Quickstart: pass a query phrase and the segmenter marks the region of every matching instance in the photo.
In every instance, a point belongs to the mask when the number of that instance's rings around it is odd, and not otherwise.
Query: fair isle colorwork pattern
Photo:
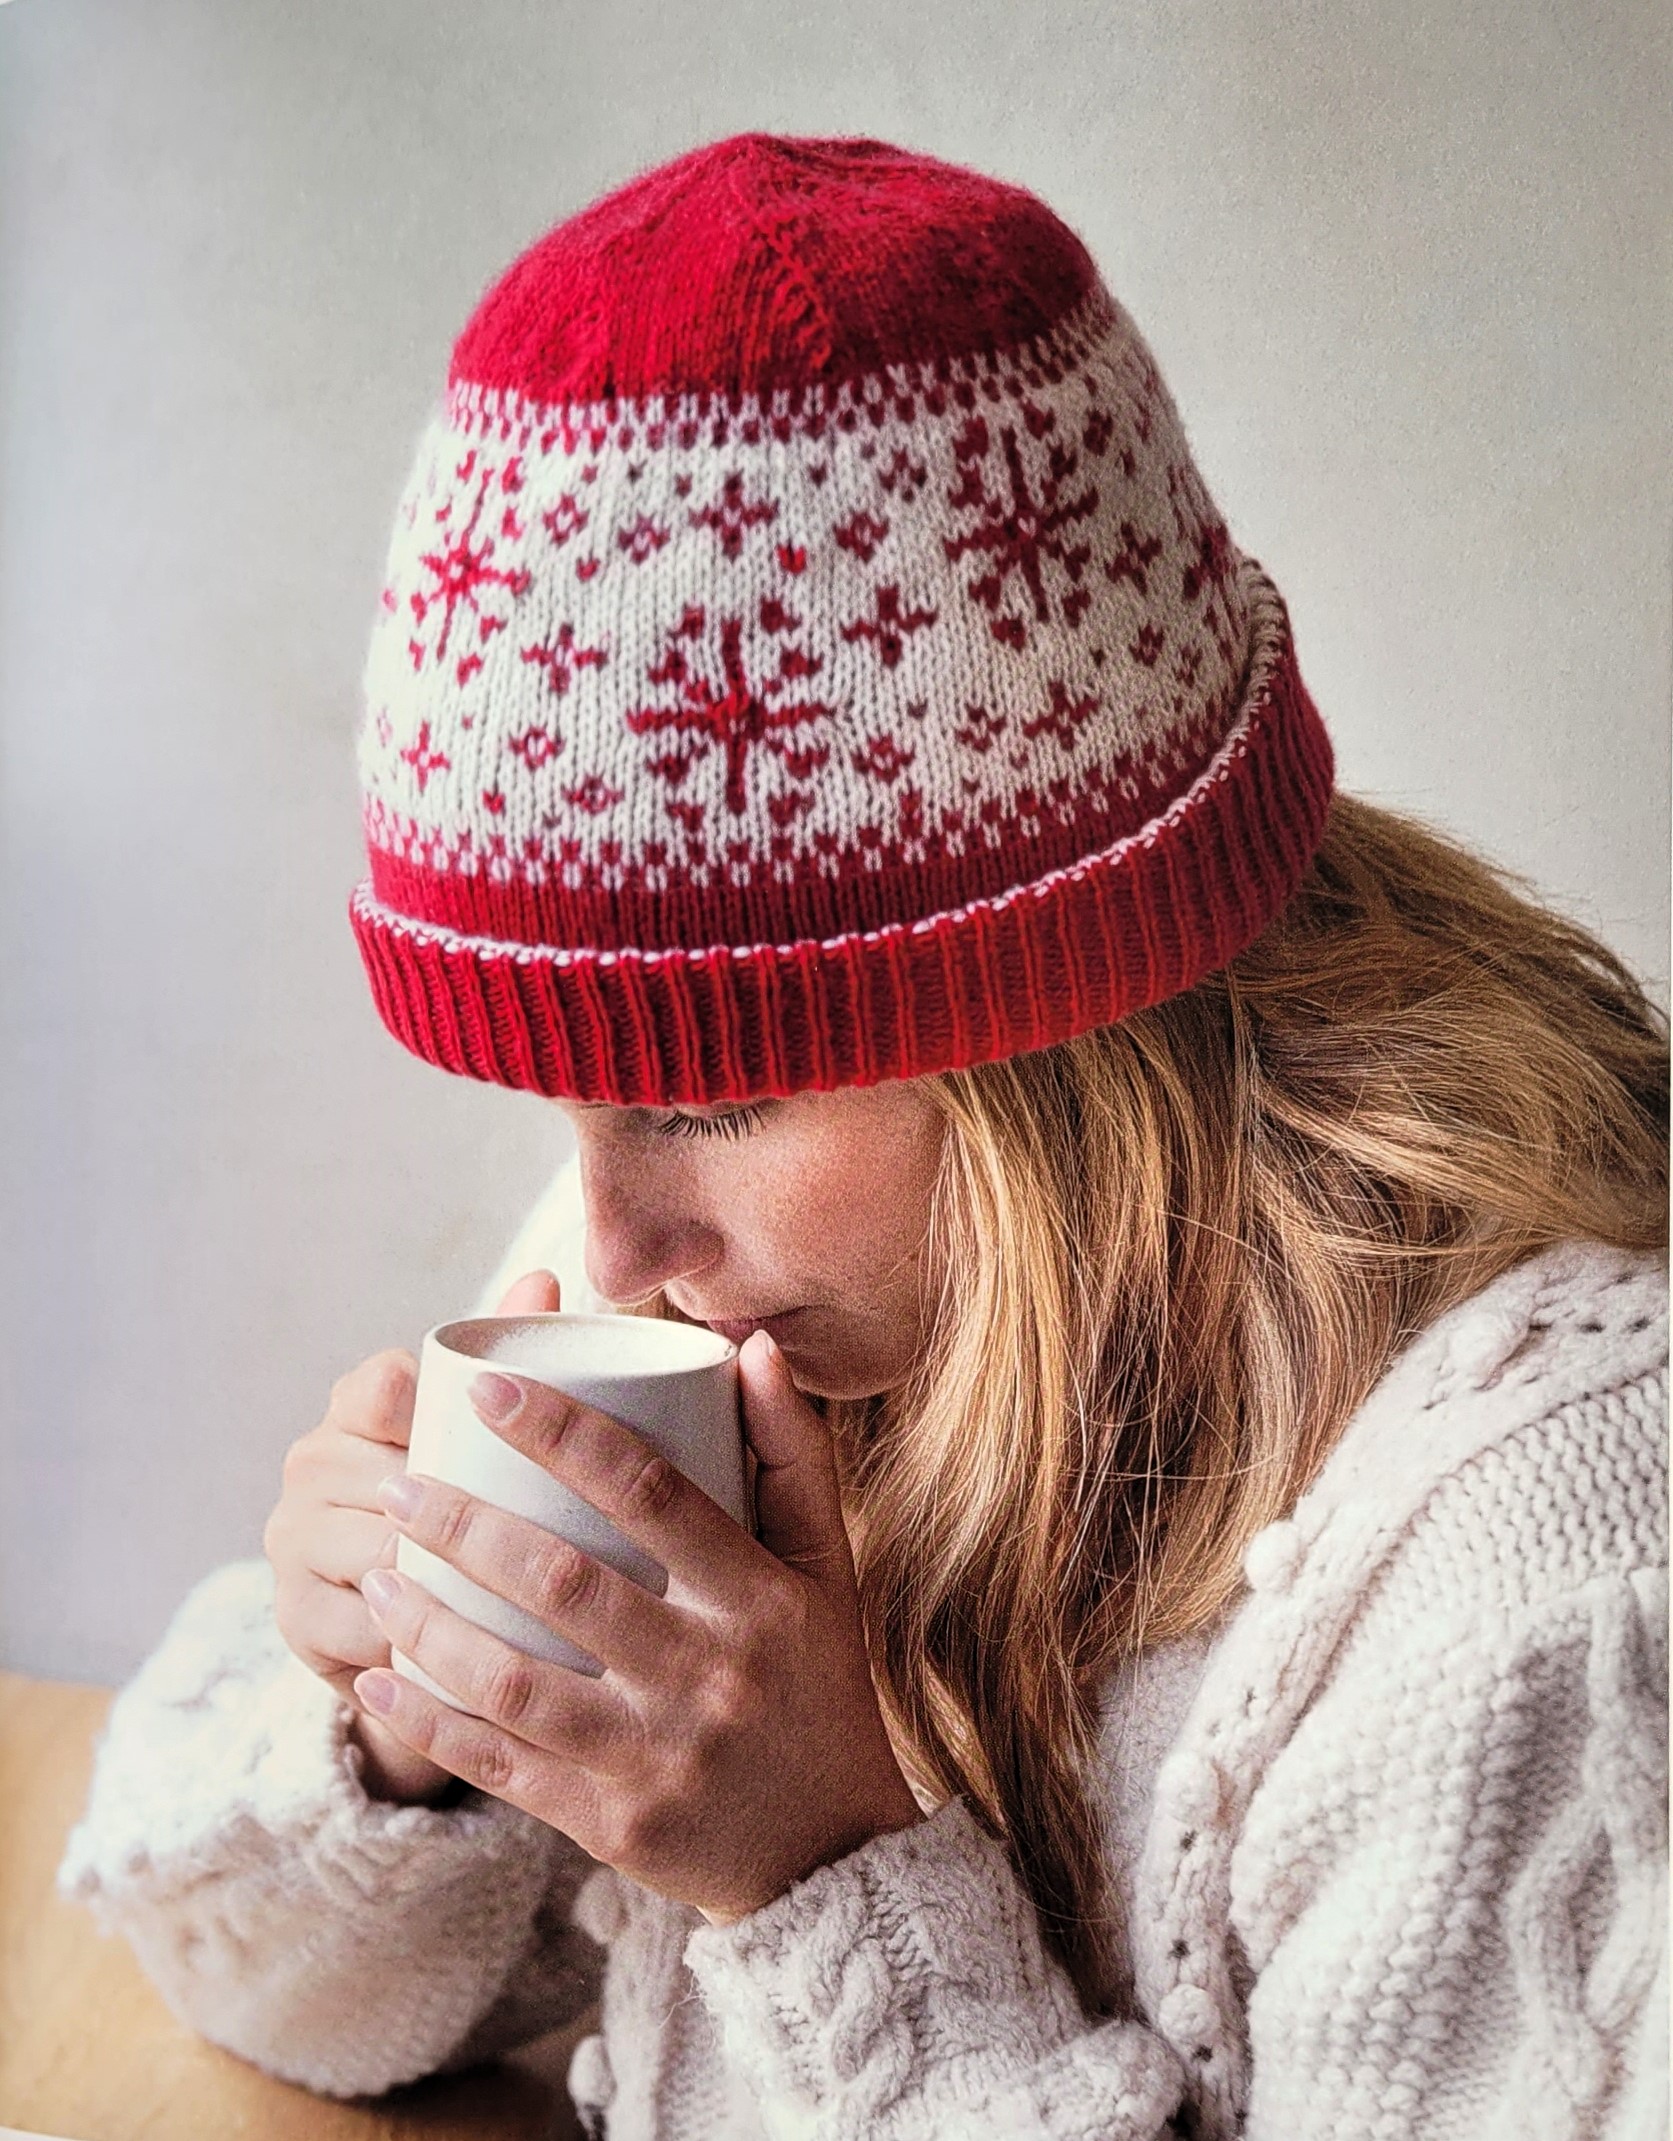
[[[1171,994],[1236,954],[1292,892],[1318,842],[1333,771],[1329,742],[1296,672],[1284,603],[1214,510],[1153,357],[1070,231],[1027,193],[884,145],[739,136],[649,173],[551,233],[491,290],[468,327],[400,509],[367,674],[360,768],[370,872],[351,909],[382,1016],[404,1043],[445,1068],[551,1094],[620,1101],[719,1101],[922,1073],[1041,1046]]]

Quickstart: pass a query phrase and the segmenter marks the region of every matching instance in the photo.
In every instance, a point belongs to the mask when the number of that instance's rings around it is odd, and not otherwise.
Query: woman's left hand
[[[363,1673],[355,1692],[414,1751],[566,1833],[593,1857],[720,1924],[766,1905],[815,1868],[922,1817],[886,1735],[863,1640],[855,1577],[828,1434],[768,1336],[754,1334],[739,1356],[744,1430],[755,1455],[758,1541],[630,1428],[535,1381],[490,1372],[471,1386],[485,1423],[599,1511],[667,1571],[683,1602],[657,1596],[556,1536],[441,1482],[407,1476],[385,1483],[384,1503],[405,1534],[489,1590],[524,1608],[606,1668],[599,1678],[527,1656],[447,1609],[411,1578],[376,1569],[365,1581],[367,1600],[389,1640],[476,1714],[462,1715],[391,1670]]]

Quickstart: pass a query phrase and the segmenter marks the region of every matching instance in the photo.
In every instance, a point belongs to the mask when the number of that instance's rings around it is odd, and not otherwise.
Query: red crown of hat
[[[449,1071],[554,1095],[644,1104],[742,1099],[952,1069],[1053,1043],[1186,988],[1251,942],[1295,889],[1321,837],[1334,772],[1330,742],[1297,672],[1284,601],[1215,512],[1151,353],[1070,229],[1027,191],[878,142],[748,135],[711,145],[637,178],[550,232],[493,286],[464,330],[400,509],[367,670],[360,766],[370,870],[350,909],[381,1016],[408,1048]]]

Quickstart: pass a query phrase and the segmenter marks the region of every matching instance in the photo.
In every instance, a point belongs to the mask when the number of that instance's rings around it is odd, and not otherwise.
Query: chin
[[[796,1388],[807,1396],[831,1401],[857,1401],[881,1395],[906,1380],[910,1364],[894,1364],[835,1354],[818,1344],[815,1330],[800,1339],[787,1334],[779,1342]],[[707,1321],[689,1314],[664,1297],[662,1313],[671,1319],[705,1330],[713,1328]]]
[[[891,1378],[874,1368],[868,1371],[864,1362],[853,1363],[799,1357],[795,1349],[785,1346],[784,1354],[796,1387],[806,1395],[832,1401],[855,1401],[881,1395],[903,1377]]]

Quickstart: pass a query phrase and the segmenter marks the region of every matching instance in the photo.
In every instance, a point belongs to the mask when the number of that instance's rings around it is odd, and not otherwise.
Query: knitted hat
[[[1046,1046],[1184,989],[1250,943],[1296,888],[1320,839],[1333,777],[1332,746],[1297,673],[1285,603],[1257,563],[1238,553],[1193,464],[1175,407],[1148,349],[1075,235],[1029,192],[882,142],[749,134],[712,144],[639,176],[551,231],[493,285],[464,329],[399,513],[371,656],[359,760],[370,868],[350,911],[381,1016],[408,1048],[447,1070],[555,1096],[637,1103],[716,1102],[923,1074]]]

